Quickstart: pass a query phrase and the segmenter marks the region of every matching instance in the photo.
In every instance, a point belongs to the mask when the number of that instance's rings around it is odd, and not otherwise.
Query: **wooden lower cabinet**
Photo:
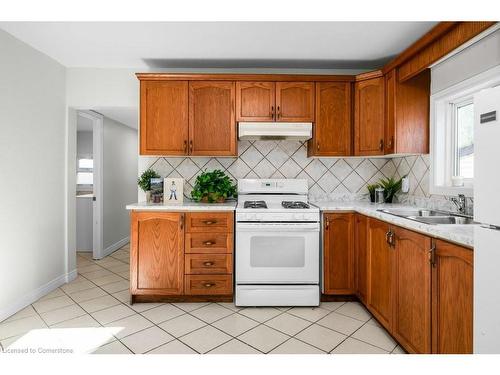
[[[367,303],[368,289],[368,250],[367,241],[368,219],[366,216],[359,214],[355,214],[355,226],[354,230],[355,234],[355,252],[354,256],[355,270],[355,287],[358,298],[364,303]]]
[[[389,231],[389,224],[369,217],[368,222],[367,238],[368,258],[368,290],[367,307],[382,325],[390,331],[392,324],[393,304],[393,251],[390,247],[387,240]]]
[[[472,353],[473,323],[473,252],[469,249],[440,240],[357,213],[347,212],[323,214],[323,295],[341,295],[356,294],[358,298],[395,339],[410,353],[428,354],[432,353],[449,354],[459,354]]]
[[[131,214],[131,235],[130,284],[131,294],[182,295],[184,290],[184,242],[183,213],[161,212],[133,212]]]
[[[392,243],[394,262],[393,279],[394,283],[392,333],[402,346],[412,353],[431,353],[431,265],[430,261],[431,243],[430,237],[399,227],[392,227],[394,233]]]
[[[323,258],[324,280],[323,288],[325,295],[343,295],[355,293],[354,272],[354,213],[324,213],[324,239]]]
[[[444,354],[471,354],[473,350],[473,252],[469,249],[440,240],[435,240],[435,250],[432,274],[432,352]]]
[[[156,300],[212,300],[231,301],[233,290],[233,266],[234,212],[167,212],[131,211],[131,268],[130,289],[132,302],[143,300],[151,301]]]

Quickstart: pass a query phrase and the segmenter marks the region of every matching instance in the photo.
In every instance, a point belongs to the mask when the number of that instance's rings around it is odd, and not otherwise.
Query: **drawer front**
[[[187,254],[185,257],[185,274],[233,274],[233,260],[231,254]]]
[[[186,218],[186,232],[233,232],[234,220],[234,212],[200,212],[198,213],[187,213]]]
[[[233,275],[185,275],[185,295],[228,295],[232,294],[233,288]]]
[[[215,232],[213,233],[186,233],[185,240],[185,253],[193,253],[210,254],[215,253],[224,254],[233,252],[233,233],[219,233]]]

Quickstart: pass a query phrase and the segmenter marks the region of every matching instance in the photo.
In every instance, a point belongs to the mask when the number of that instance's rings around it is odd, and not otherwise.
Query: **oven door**
[[[319,223],[236,223],[236,249],[235,253],[236,273],[236,284],[319,284]]]

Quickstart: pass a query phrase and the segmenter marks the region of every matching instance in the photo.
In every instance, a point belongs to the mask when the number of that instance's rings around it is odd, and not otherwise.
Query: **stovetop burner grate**
[[[300,201],[282,201],[282,207],[288,209],[309,209],[310,207],[307,203]]]
[[[267,208],[267,205],[265,201],[245,201],[244,204],[244,208],[257,208],[255,209],[262,208]]]

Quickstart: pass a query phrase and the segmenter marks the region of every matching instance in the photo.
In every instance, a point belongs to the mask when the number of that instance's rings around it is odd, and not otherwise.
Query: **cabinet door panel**
[[[347,82],[316,82],[315,123],[313,129],[313,138],[308,144],[308,151],[309,155],[324,156],[346,156],[351,155],[352,142],[351,115],[351,84]]]
[[[355,85],[355,155],[380,155],[384,153],[384,103],[385,99],[384,92],[384,78],[380,77],[358,82]]]
[[[314,82],[276,82],[276,120],[279,122],[310,122],[314,121]]]
[[[141,81],[140,87],[140,155],[183,155],[187,154],[188,131],[188,85],[187,81]]]
[[[473,252],[468,249],[442,241],[436,240],[435,264],[432,270],[432,281],[433,289],[432,293],[433,319],[433,353],[448,354],[471,354],[473,349]]]
[[[388,224],[375,219],[369,218],[368,233],[369,264],[368,279],[368,308],[376,317],[383,326],[389,330],[391,329],[392,319],[392,297],[393,279],[392,275],[393,271],[393,254],[386,240],[386,235],[389,229]]]
[[[385,154],[391,154],[395,153],[395,139],[396,103],[396,95],[397,79],[395,70],[392,70],[387,73],[385,77],[386,91],[386,104],[385,108],[386,112],[385,117],[384,146],[384,150]]]
[[[368,292],[368,258],[367,235],[368,218],[366,216],[359,214],[355,214],[355,281],[357,294],[361,301],[366,304]]]
[[[275,109],[275,82],[236,82],[236,113],[237,121],[274,121]]]
[[[190,155],[199,156],[203,155],[208,156],[237,156],[236,145],[235,100],[235,86],[234,82],[211,81],[197,81],[189,83],[189,151]]]
[[[431,354],[431,269],[430,258],[431,238],[399,227],[394,229],[395,235],[395,287],[393,329],[393,334],[408,351],[421,354]]]
[[[354,294],[354,213],[336,213],[334,214],[324,214],[324,292],[326,294]]]
[[[131,217],[132,221],[131,260],[131,284],[132,294],[139,289],[143,294],[149,290],[151,294],[178,295],[183,293],[184,263],[184,235],[182,227],[183,213],[167,213],[133,212]]]

